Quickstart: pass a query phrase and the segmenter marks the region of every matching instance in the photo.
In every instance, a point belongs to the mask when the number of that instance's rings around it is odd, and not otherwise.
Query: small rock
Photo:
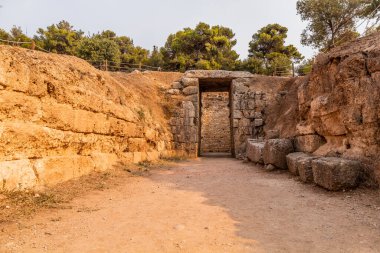
[[[276,170],[276,167],[274,165],[270,164],[268,165],[264,168],[268,171],[272,171]]]

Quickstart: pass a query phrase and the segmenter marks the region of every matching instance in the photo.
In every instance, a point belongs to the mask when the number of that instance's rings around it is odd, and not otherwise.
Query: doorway
[[[231,80],[217,80],[213,79],[209,80],[205,79],[204,80],[200,79],[199,82],[200,91],[199,106],[200,115],[199,138],[199,152],[200,156],[233,156],[233,141],[231,111]]]

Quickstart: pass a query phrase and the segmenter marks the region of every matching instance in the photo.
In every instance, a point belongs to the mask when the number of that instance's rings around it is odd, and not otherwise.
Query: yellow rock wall
[[[146,98],[134,91],[141,84],[152,94],[159,96],[159,90],[179,78],[178,74],[152,74],[132,73],[133,79],[140,80],[138,84],[128,82],[128,74],[120,74],[124,79],[114,77],[107,73],[97,70],[85,62],[74,57],[52,54],[48,54],[7,46],[0,46],[0,190],[16,190],[51,185],[87,174],[93,171],[103,171],[121,163],[137,163],[144,160],[155,160],[162,156],[172,155],[172,134],[167,130],[168,125],[162,114],[162,106],[159,99],[150,97]]]

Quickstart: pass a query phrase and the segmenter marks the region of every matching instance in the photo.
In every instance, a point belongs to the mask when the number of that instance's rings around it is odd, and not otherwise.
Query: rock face
[[[267,140],[264,147],[263,154],[264,163],[273,165],[278,168],[281,169],[287,169],[287,163],[286,156],[291,153],[294,152],[294,149],[292,141],[288,139],[270,139],[272,140]]]
[[[173,138],[165,117],[158,86],[162,85],[169,89],[172,82],[180,78],[181,74],[151,74],[133,73],[129,75],[123,74],[110,74],[97,70],[84,61],[73,57],[27,50],[15,47],[0,46],[0,182],[0,189],[17,190],[54,184],[95,171],[103,171],[119,164],[159,159],[159,157],[173,154]]]
[[[295,139],[295,147],[296,151],[309,153],[313,153],[314,152],[325,143],[325,142],[324,138],[318,135],[305,135],[301,136],[297,136]]]
[[[378,157],[380,145],[379,125],[380,87],[380,33],[376,33],[370,36],[359,39],[353,42],[337,48],[326,54],[322,54],[317,57],[311,74],[306,82],[299,87],[298,94],[300,117],[298,128],[300,135],[310,134],[322,136],[326,141],[315,153],[322,156],[333,156],[337,155],[371,164],[365,172],[370,177],[380,179],[380,172],[378,164]]]
[[[255,163],[263,164],[264,162],[263,158],[263,154],[265,143],[263,142],[258,142],[254,140],[248,140],[247,147],[247,158],[251,161]]]
[[[380,184],[380,160],[378,156],[380,149],[380,111],[380,32],[368,36],[335,48],[328,53],[320,54],[315,60],[311,74],[303,78],[299,78],[294,82],[288,82],[281,88],[288,93],[284,95],[278,96],[277,103],[270,104],[266,109],[266,124],[264,128],[267,138],[271,137],[271,131],[279,131],[279,138],[295,138],[295,147],[296,151],[311,153],[318,156],[336,156],[359,161],[366,165],[363,172],[368,184]]]
[[[329,190],[334,191],[356,187],[358,183],[358,179],[361,171],[361,167],[360,162],[340,158],[328,157],[316,159],[312,161],[312,169],[314,177],[314,182],[319,185]]]

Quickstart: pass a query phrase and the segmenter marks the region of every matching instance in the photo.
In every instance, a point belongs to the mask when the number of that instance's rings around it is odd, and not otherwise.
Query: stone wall
[[[253,75],[246,72],[214,71],[187,71],[180,81],[177,81],[172,84],[172,89],[168,90],[168,94],[182,101],[174,111],[171,121],[172,129],[174,136],[175,147],[180,149],[186,154],[192,157],[198,156],[199,134],[199,106],[200,79],[204,83],[211,80],[223,81],[224,84],[230,81],[231,99],[230,103],[233,121],[232,123],[233,129],[232,152],[234,156],[240,158],[244,156],[246,148],[246,143],[247,139],[256,138],[265,138],[265,133],[264,128],[266,124],[267,117],[271,107],[281,101],[286,92],[281,89],[288,83],[294,83],[296,78],[273,77]]]
[[[230,153],[231,151],[231,122],[230,117],[229,96],[229,92],[205,92],[201,94],[201,140],[201,153],[215,152]]]
[[[379,116],[380,96],[380,32],[337,48],[326,54],[319,55],[316,60],[311,74],[305,82],[298,88],[298,96],[300,117],[297,129],[297,139],[303,139],[307,136],[316,138],[321,137],[326,141],[320,143],[314,154],[324,156],[336,156],[359,160],[363,162],[368,177],[380,179],[380,165],[378,157],[380,149],[380,120]]]
[[[106,73],[97,70],[85,62],[74,57],[43,53],[12,47],[0,46],[0,189],[14,190],[51,185],[95,171],[102,171],[124,163],[136,163],[146,160],[156,160],[161,156],[172,155],[173,139],[166,120],[160,118],[158,112],[161,108],[157,98],[155,102],[158,110],[152,111],[143,103],[144,99]],[[151,88],[150,94],[158,93],[158,88]]]
[[[271,108],[280,103],[285,93],[282,89],[286,83],[294,83],[295,79],[296,78],[259,76],[254,76],[250,78],[241,78],[233,80],[232,85],[232,108],[234,144],[235,156],[239,158],[244,157],[246,149],[246,141],[249,139],[257,139],[261,140],[265,138],[270,138],[275,137],[271,131],[265,131],[265,127],[270,116]]]

